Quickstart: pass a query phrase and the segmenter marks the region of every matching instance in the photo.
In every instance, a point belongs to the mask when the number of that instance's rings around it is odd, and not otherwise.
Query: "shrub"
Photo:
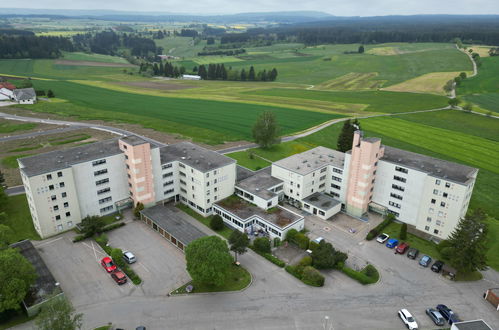
[[[377,230],[374,228],[372,229],[371,229],[368,233],[366,237],[366,240],[371,240],[375,238],[379,234]]]
[[[285,267],[285,270],[292,275],[297,278],[301,280],[302,276],[301,272],[297,270],[297,268],[298,267],[289,265]]]
[[[142,203],[138,202],[134,208],[133,211],[133,213],[136,219],[140,219],[140,210],[141,212],[144,208],[144,205]]]
[[[101,246],[106,246],[107,242],[108,244],[108,239],[107,235],[103,234],[100,235],[95,238],[95,241]]]
[[[375,267],[371,265],[367,265],[363,270],[359,272],[347,267],[344,267],[340,270],[345,274],[351,278],[356,280],[360,283],[364,285],[376,283],[379,279],[379,274]],[[368,276],[367,274],[371,274],[373,276]]]
[[[384,228],[386,227],[395,220],[395,216],[391,213],[388,213],[385,217],[385,219],[379,225],[374,228],[370,230],[366,237],[366,240],[371,240],[381,233]]]
[[[312,257],[308,256],[306,256],[302,258],[299,263],[299,266],[303,266],[304,267],[313,265],[312,264]]]
[[[315,251],[319,246],[320,245],[312,240],[309,243],[308,249],[312,251]]]
[[[405,223],[403,223],[400,229],[400,233],[399,236],[401,240],[406,240],[407,238],[407,224]]]
[[[92,236],[94,234],[88,233],[84,233],[86,234],[81,234],[74,237],[73,242],[73,243],[81,241],[88,238]]]
[[[269,253],[264,253],[260,255],[264,256],[263,257],[276,265],[282,268],[283,267],[287,264],[282,260],[276,257]]]
[[[47,96],[50,98],[54,98],[55,96],[54,92],[53,91],[49,89],[47,93]]]
[[[262,237],[258,237],[260,238],[256,238],[253,243],[253,246],[256,251],[260,253],[270,253],[271,251],[271,246],[270,241],[268,238]]]
[[[112,224],[106,226],[101,229],[101,233],[113,230],[114,229],[127,225],[125,224],[127,223],[121,222],[120,223],[116,223]]]
[[[281,245],[281,241],[279,237],[275,237],[274,240],[274,247],[279,247]]]
[[[126,265],[123,259],[123,252],[121,249],[117,248],[113,248],[110,255],[113,260],[118,267],[123,269],[127,266]]]
[[[294,242],[295,238],[298,233],[299,232],[295,229],[291,229],[287,232],[286,236],[286,240],[289,242]]]
[[[368,277],[374,279],[372,280],[376,279],[376,282],[379,278],[379,274],[377,270],[373,265],[369,264],[361,271],[361,272],[367,276]]]
[[[214,215],[210,220],[210,228],[216,231],[222,230],[224,227],[223,219],[218,215]]]
[[[310,266],[308,266],[303,269],[302,276],[302,280],[305,284],[313,286],[320,287],[324,285],[324,281],[325,279],[323,275],[317,270]]]
[[[295,237],[295,243],[297,244],[299,248],[303,249],[307,249],[309,244],[309,239],[306,235],[302,233],[298,233]]]

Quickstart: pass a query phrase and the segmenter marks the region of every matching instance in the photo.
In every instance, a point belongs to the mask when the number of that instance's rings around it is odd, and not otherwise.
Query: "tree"
[[[122,268],[126,266],[125,262],[123,259],[123,252],[121,249],[117,248],[113,248],[110,255],[112,259],[116,264],[118,267]]]
[[[217,236],[206,236],[191,242],[186,249],[185,254],[187,265],[187,269],[194,282],[215,286],[221,286],[225,281],[232,263],[233,259],[229,252],[227,245],[227,243]]]
[[[35,321],[37,328],[41,330],[72,330],[81,329],[82,325],[82,318],[83,314],[75,314],[74,308],[70,304],[65,297],[54,297],[43,305],[40,312]]]
[[[200,65],[198,71],[198,75],[202,78],[200,79],[206,80],[208,76],[207,75],[206,67],[204,65]]]
[[[30,287],[34,282],[36,278],[35,270],[31,263],[15,249],[10,248],[0,250],[0,313],[6,310],[13,309],[19,309],[21,301],[24,299]]]
[[[449,93],[453,90],[454,86],[454,81],[452,80],[448,80],[450,81],[447,81],[443,88],[445,92]]]
[[[54,98],[55,96],[54,92],[50,89],[49,89],[47,93],[47,97],[50,98]]]
[[[403,240],[407,239],[407,224],[405,223],[403,223],[400,229],[399,239]]]
[[[458,86],[460,85],[462,80],[461,76],[458,76],[454,78],[455,85]]]
[[[487,226],[484,222],[486,217],[484,213],[481,209],[476,209],[464,217],[458,224],[447,240],[448,244],[450,258],[450,264],[460,272],[469,273],[479,270],[485,270],[487,267],[487,260],[486,256],[488,249],[486,242],[487,240]]]
[[[5,180],[4,175],[0,170],[0,186],[4,187],[5,185]]]
[[[448,104],[452,107],[453,107],[457,106],[460,102],[461,101],[457,98],[451,98],[450,100],[449,98]]]
[[[353,138],[354,133],[356,130],[360,130],[360,124],[356,118],[353,123],[349,120],[345,121],[337,141],[337,150],[344,152],[348,151],[352,148]]]
[[[253,66],[251,66],[249,72],[248,76],[248,80],[253,81],[255,80],[255,71]]]
[[[463,110],[470,112],[472,111],[473,107],[471,103],[467,103],[463,106]]]
[[[461,72],[459,75],[459,77],[463,80],[467,78],[467,74],[465,72]]]
[[[30,79],[23,79],[21,83],[19,84],[19,88],[29,88],[33,87],[33,85]]]
[[[222,230],[224,227],[224,223],[222,218],[218,215],[215,215],[211,218],[210,223],[210,228],[216,231]]]
[[[257,251],[261,253],[270,253],[271,251],[271,244],[269,239],[265,237],[257,237],[253,242],[253,248]]]
[[[258,118],[255,124],[252,129],[253,137],[256,143],[260,145],[261,148],[265,149],[271,147],[272,145],[280,143],[280,139],[279,134],[280,130],[276,119],[274,114],[269,111],[264,111]]]
[[[234,230],[231,234],[228,240],[228,241],[230,245],[230,250],[234,252],[236,263],[237,261],[237,256],[245,253],[249,244],[249,239],[245,232],[243,233],[237,230]]]
[[[358,49],[358,53],[361,54],[363,54],[365,50],[363,45],[360,45]]]
[[[105,223],[102,217],[98,216],[88,216],[83,219],[82,220],[80,225],[82,229],[82,232],[89,237],[92,236],[97,233],[100,233],[105,225]]]
[[[278,73],[276,69],[277,68],[273,68],[270,72],[268,76],[268,80],[271,81],[275,81],[278,75]]]
[[[135,218],[138,219],[140,218],[140,210],[141,212],[144,208],[144,205],[140,202],[138,202],[135,207],[133,211]]]
[[[7,216],[5,212],[1,212],[0,215],[0,249],[5,248],[12,242],[13,234],[14,234],[11,228],[8,226],[1,224],[3,222],[6,220]]]

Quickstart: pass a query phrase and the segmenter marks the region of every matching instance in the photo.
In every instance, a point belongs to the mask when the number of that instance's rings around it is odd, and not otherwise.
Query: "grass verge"
[[[408,243],[412,247],[417,249],[420,251],[420,255],[426,254],[432,257],[432,259],[436,260],[441,258],[440,254],[437,250],[437,246],[435,243],[428,241],[413,234],[407,232],[407,239],[398,241],[403,241]],[[383,232],[391,236],[389,238],[398,238],[400,233],[400,229],[402,225],[401,223],[393,222],[383,229]]]
[[[271,165],[272,164],[256,155],[252,151],[246,150],[248,151],[243,151],[227,154],[227,156],[236,160],[238,164],[247,168],[253,171],[256,171]]]
[[[32,156],[32,154],[25,154],[21,155],[17,154],[19,155],[14,155],[5,157],[2,159],[2,163],[5,167],[14,169],[19,167],[17,160],[18,158],[29,157],[27,156]]]
[[[27,201],[26,197],[23,193],[22,195],[10,196],[8,198],[8,202],[5,211],[8,215],[5,219],[4,225],[8,226],[12,229],[13,233],[12,241],[15,242],[26,239],[39,240],[41,239],[35,229],[33,225],[32,220]]]
[[[194,289],[191,293],[221,292],[234,291],[238,291],[243,289],[247,287],[251,282],[251,275],[245,268],[232,264],[229,273],[226,280],[224,284],[220,286],[213,286],[200,283],[196,283],[195,281],[191,281],[182,286],[175,290],[173,290],[171,294],[183,294],[187,293],[184,289],[189,285],[193,285]]]

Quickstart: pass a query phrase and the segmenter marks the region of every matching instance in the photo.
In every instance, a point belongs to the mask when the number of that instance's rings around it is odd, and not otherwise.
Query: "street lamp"
[[[332,320],[332,318],[330,322],[330,317],[327,315],[324,317],[323,330],[334,330]]]

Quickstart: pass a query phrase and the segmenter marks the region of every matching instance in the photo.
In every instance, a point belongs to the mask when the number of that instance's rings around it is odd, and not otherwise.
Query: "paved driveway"
[[[137,258],[137,262],[131,265],[133,269],[143,280],[143,284],[140,286],[143,293],[149,296],[161,295],[165,295],[190,280],[186,270],[186,266],[184,254],[178,249],[141,221],[134,221],[122,227],[108,233],[109,244],[113,247],[131,251]]]

